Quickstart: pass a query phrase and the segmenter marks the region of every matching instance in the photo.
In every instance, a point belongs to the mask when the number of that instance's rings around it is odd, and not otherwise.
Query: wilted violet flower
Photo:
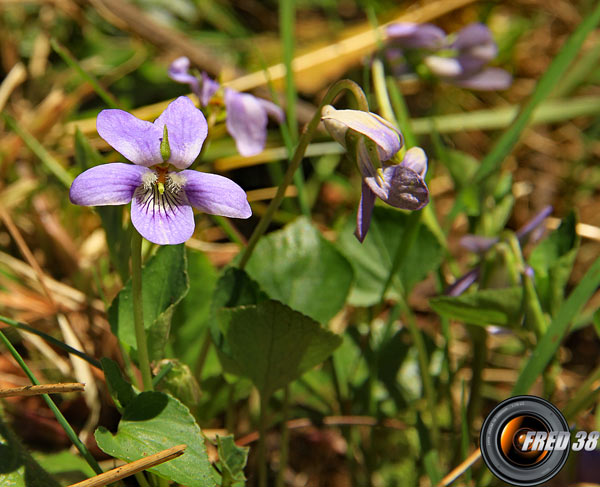
[[[97,118],[97,131],[103,139],[134,164],[112,163],[96,166],[80,174],[73,182],[70,191],[70,199],[73,203],[86,206],[119,205],[131,202],[131,217],[133,225],[144,238],[156,244],[177,244],[187,241],[192,235],[195,227],[192,206],[207,213],[237,218],[248,218],[252,214],[245,193],[236,183],[222,176],[185,169],[191,165],[199,154],[207,134],[207,123],[203,115],[187,97],[179,97],[168,105],[166,109],[153,123],[141,120],[124,111],[115,109],[102,110]],[[170,156],[166,161],[160,144],[166,133]],[[170,166],[184,170],[174,172]]]
[[[393,158],[403,145],[402,134],[389,122],[375,114],[356,110],[337,110],[331,106],[325,106],[322,113],[322,121],[332,137],[346,148],[348,131],[357,135],[356,153],[352,155],[355,159],[363,177],[361,199],[357,214],[357,228],[355,234],[361,243],[367,235],[370,224],[376,196],[393,207],[409,210],[419,210],[429,202],[429,194],[424,179],[427,168],[427,158],[423,150],[417,147],[408,150],[401,164],[385,163]],[[385,162],[380,168],[374,167],[365,137],[374,143],[377,149],[377,160]]]
[[[239,153],[244,156],[250,156],[261,152],[264,148],[266,142],[268,114],[281,123],[285,119],[283,110],[272,102],[245,93],[241,93],[229,88],[224,88],[224,100],[226,111],[226,126],[229,133],[234,139]],[[208,106],[210,99],[219,91],[219,84],[203,72],[201,82],[189,72],[190,62],[187,57],[180,57],[171,63],[168,72],[169,76],[175,81],[188,84],[193,92],[199,99],[202,106]]]

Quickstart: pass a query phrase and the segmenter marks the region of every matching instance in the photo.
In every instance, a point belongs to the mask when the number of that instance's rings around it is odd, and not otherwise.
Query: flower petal
[[[258,100],[250,94],[240,93],[230,89],[225,89],[225,103],[227,111],[226,125],[228,131],[235,140],[238,152],[243,156],[250,156],[260,153],[264,148],[266,140],[268,118],[266,110]]]
[[[142,175],[150,170],[140,166],[122,163],[111,163],[92,167],[76,177],[71,186],[69,196],[71,203],[88,206],[119,205],[129,203],[135,191],[142,183]]]
[[[345,147],[345,135],[348,128],[364,135],[372,140],[377,144],[380,158],[383,161],[389,160],[402,147],[403,141],[400,131],[389,122],[381,117],[373,113],[357,110],[338,110],[329,105],[323,108],[321,119],[329,132],[336,141]]]
[[[451,58],[432,55],[424,57],[424,63],[430,70],[434,74],[441,77],[455,77],[461,75],[463,72],[463,65],[455,58]]]
[[[147,121],[141,120],[127,112],[117,109],[108,109],[100,112],[97,118],[97,130],[100,136],[127,159],[136,164],[148,167],[163,162],[160,151],[160,141],[162,137],[162,129]]]
[[[246,194],[242,188],[231,180],[223,176],[191,170],[185,170],[177,174],[184,180],[182,186],[189,202],[193,206],[206,213],[229,217],[246,219],[250,217],[252,213]]]
[[[410,169],[401,165],[392,165],[383,169],[383,183],[376,177],[365,178],[364,180],[371,190],[378,194],[382,189],[385,193],[385,197],[379,197],[386,203],[394,207],[407,210],[417,210],[423,208],[429,201],[429,191],[424,181],[417,173]]]
[[[285,114],[282,108],[270,101],[257,97],[256,99],[263,107],[266,111],[268,115],[275,119],[280,124],[284,122],[285,118]]]
[[[184,242],[192,236],[195,226],[192,208],[187,201],[183,190],[176,193],[166,191],[162,194],[159,193],[157,186],[153,184],[147,187],[141,186],[137,189],[132,200],[131,209],[131,219],[134,226],[141,235],[151,242],[161,245],[179,244]]]
[[[371,190],[364,180],[362,183],[362,191],[361,198],[357,212],[357,226],[355,232],[356,238],[362,243],[365,238],[370,226],[372,214],[376,196]]]
[[[468,25],[456,33],[456,37],[454,41],[451,45],[452,48],[460,50],[470,49],[470,48],[487,44],[494,43],[494,41],[490,30],[485,24],[476,22]]]
[[[213,96],[219,89],[219,83],[209,77],[207,73],[203,71],[202,74],[202,83],[201,92],[199,96],[201,105],[205,107]]]
[[[441,46],[446,35],[444,31],[435,25],[427,23],[422,24],[406,22],[398,22],[388,26],[386,30],[389,39],[402,47],[411,48],[425,48],[434,49]]]
[[[183,56],[176,59],[170,64],[168,71],[168,76],[175,81],[181,83],[188,84],[193,93],[199,96],[199,83],[197,78],[189,73],[190,61],[187,57]]]
[[[401,165],[410,169],[417,173],[421,178],[425,178],[425,176],[427,169],[427,163],[428,161],[427,156],[423,149],[419,147],[413,147],[407,151],[402,161]]]
[[[163,128],[166,123],[167,127],[171,156],[168,162],[178,168],[183,169],[191,165],[199,154],[208,132],[208,128],[206,120],[201,111],[197,109],[191,100],[185,96],[181,96],[169,104],[163,113],[154,121],[154,126],[159,129],[162,137]]]
[[[473,75],[463,78],[455,78],[447,80],[457,85],[466,88],[485,91],[490,90],[503,90],[509,88],[512,82],[512,76],[506,71],[500,68],[486,68]]]

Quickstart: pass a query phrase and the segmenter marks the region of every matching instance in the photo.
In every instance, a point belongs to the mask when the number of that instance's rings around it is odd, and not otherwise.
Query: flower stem
[[[267,487],[267,477],[268,473],[267,466],[266,443],[266,430],[267,408],[269,398],[262,393],[260,393],[260,408],[259,431],[258,449],[259,475],[259,487]]]
[[[289,448],[289,429],[287,423],[289,415],[290,401],[290,387],[289,384],[284,388],[284,395],[282,409],[281,438],[279,470],[277,478],[277,487],[285,487],[285,474],[287,467]]]
[[[77,448],[90,466],[97,474],[104,473],[95,459],[85,445],[81,441],[66,419],[48,394],[43,394],[42,397],[55,416],[57,420],[71,441]],[[15,360],[26,374],[34,385],[40,385],[40,383],[34,375],[16,349],[4,334],[0,330],[0,339],[5,345]]]
[[[139,367],[142,377],[143,389],[148,391],[153,389],[152,378],[149,359],[147,341],[144,325],[143,314],[142,287],[142,260],[141,256],[142,248],[142,237],[137,231],[133,231],[131,260],[132,266],[132,288],[133,314]]]
[[[278,188],[277,192],[255,229],[242,256],[239,266],[242,270],[245,267],[258,241],[267,229],[275,213],[279,207],[284,197],[286,189],[292,181],[295,173],[301,162],[307,147],[311,140],[316,130],[321,118],[321,112],[323,107],[331,103],[339,93],[346,90],[351,92],[354,96],[359,106],[359,110],[369,111],[368,103],[363,91],[359,85],[350,80],[341,80],[331,86],[317,109],[315,114],[307,126],[301,137],[282,181]]]

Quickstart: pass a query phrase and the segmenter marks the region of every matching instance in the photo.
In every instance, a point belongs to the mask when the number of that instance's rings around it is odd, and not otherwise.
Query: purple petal
[[[277,121],[280,124],[284,122],[285,118],[285,114],[282,108],[270,101],[260,98],[256,98],[257,100],[263,107],[266,110],[267,114]]]
[[[448,80],[455,84],[468,89],[487,91],[488,90],[500,90],[507,89],[512,84],[512,76],[506,71],[500,68],[487,68],[475,74],[465,78],[457,78]]]
[[[528,222],[516,232],[517,238],[521,241],[525,239],[528,235],[542,225],[545,219],[550,216],[554,208],[550,205],[545,207]]]
[[[410,169],[417,173],[421,178],[425,178],[425,176],[427,169],[427,156],[423,149],[419,147],[413,147],[407,151],[402,161],[401,165]]]
[[[175,193],[166,191],[161,195],[155,184],[147,187],[141,186],[135,192],[131,206],[131,219],[134,226],[143,237],[151,242],[161,245],[179,244],[184,242],[192,236],[195,227],[193,211],[185,197],[185,193],[181,190]]]
[[[477,253],[483,253],[490,249],[490,248],[500,240],[497,238],[487,237],[475,235],[464,235],[460,240],[460,245],[464,248],[472,252]]]
[[[155,120],[154,124],[160,131],[162,137],[163,128],[166,123],[167,127],[171,156],[168,162],[178,168],[183,169],[191,165],[199,154],[208,132],[208,128],[206,120],[201,111],[197,109],[191,100],[185,96],[181,96],[169,104],[163,113]]]
[[[138,165],[149,167],[163,162],[160,150],[160,143],[162,136],[162,129],[149,122],[141,120],[127,112],[116,109],[108,109],[100,112],[97,118],[97,130],[100,136],[127,159]]]
[[[485,44],[494,43],[492,35],[489,29],[485,24],[479,23],[472,23],[457,32],[455,41],[450,46],[455,49],[462,50]]]
[[[142,183],[142,175],[150,170],[144,167],[121,163],[111,163],[92,167],[76,177],[71,186],[69,196],[71,202],[78,205],[89,206],[117,205],[129,203],[135,191]]]
[[[421,24],[405,22],[391,24],[386,28],[387,32],[388,38],[403,47],[410,48],[426,48],[433,49],[441,46],[446,35],[444,31],[435,25],[427,23]]]
[[[337,110],[333,107],[329,105],[323,108],[321,118],[327,129],[334,139],[345,147],[345,135],[348,128],[364,135],[374,141],[377,145],[380,158],[383,161],[389,160],[399,151],[403,143],[402,135],[399,130],[386,120],[374,113],[357,110]]]
[[[268,119],[266,110],[256,98],[249,94],[239,93],[231,89],[225,89],[225,102],[227,113],[226,124],[228,132],[231,134],[235,141],[238,152],[243,156],[251,156],[260,153],[264,148],[266,140]]]
[[[361,198],[357,212],[357,226],[355,232],[356,238],[362,243],[366,236],[370,226],[372,214],[376,196],[371,190],[364,180],[362,183],[362,191]]]
[[[231,180],[222,176],[190,170],[185,170],[177,174],[184,178],[183,188],[190,204],[195,207],[206,213],[229,217],[246,219],[250,217],[252,213],[246,194],[242,188]]]
[[[459,76],[463,73],[463,67],[459,61],[455,58],[451,58],[431,55],[424,58],[424,64],[429,68],[431,72],[440,77],[447,78],[451,78]]]
[[[423,208],[429,201],[429,191],[424,181],[417,173],[410,169],[401,165],[394,165],[383,168],[383,182],[377,177],[370,177],[363,179],[373,192],[378,193],[382,190],[385,192],[385,197],[381,198],[384,202],[394,207],[407,210],[417,210]]]
[[[453,284],[444,291],[444,294],[450,296],[459,296],[469,288],[473,283],[477,281],[481,272],[480,267],[476,267],[461,277],[456,280]]]
[[[199,85],[198,79],[196,77],[189,73],[190,61],[187,57],[183,56],[176,59],[170,64],[168,71],[168,76],[175,81],[181,83],[189,85],[192,91],[196,96],[200,96]]]
[[[199,96],[201,105],[205,107],[213,96],[219,89],[219,83],[209,77],[207,73],[203,71],[202,74],[202,85],[201,92]]]

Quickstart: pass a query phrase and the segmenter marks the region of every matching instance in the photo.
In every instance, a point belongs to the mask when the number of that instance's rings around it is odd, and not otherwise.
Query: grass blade
[[[598,258],[590,268],[585,275],[560,308],[545,334],[539,342],[528,360],[512,390],[512,395],[526,394],[535,381],[542,373],[547,365],[555,354],[563,338],[568,330],[569,326],[581,309],[594,293],[600,284],[600,258]]]

